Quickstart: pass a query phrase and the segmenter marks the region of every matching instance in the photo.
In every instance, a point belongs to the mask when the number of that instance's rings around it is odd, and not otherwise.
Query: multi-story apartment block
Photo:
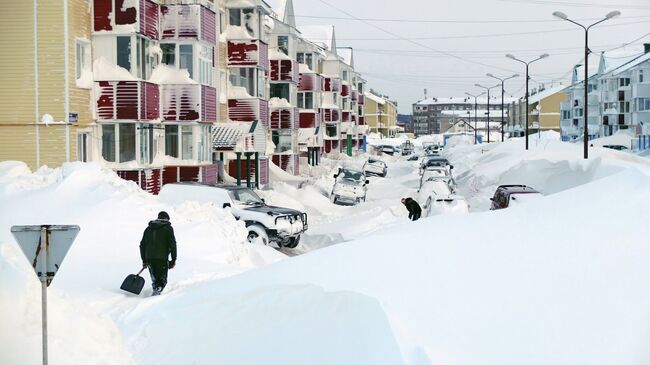
[[[10,7],[0,13],[1,45],[7,51],[0,54],[0,68],[3,77],[0,89],[0,160],[22,160],[33,170],[45,165],[55,167],[69,161],[88,161],[92,146],[96,144],[96,138],[92,138],[88,132],[93,123],[90,105],[92,82],[92,67],[90,37],[92,19],[88,16],[81,17],[77,14],[87,14],[88,5],[86,1],[70,0],[63,3],[57,2],[35,2],[11,2]]]
[[[650,44],[644,44],[644,51],[627,52],[623,54],[619,52],[611,53],[602,53],[600,57],[598,72],[588,78],[588,92],[588,135],[590,139],[612,135],[620,130],[626,130],[633,136],[645,136],[650,134],[650,130],[647,124],[650,120],[650,100],[650,82],[646,76],[650,71]],[[569,100],[560,105],[562,139],[566,141],[582,139],[584,131],[584,116],[583,112],[584,98],[584,82],[579,78],[582,74],[582,66],[575,66],[571,85],[563,91],[569,95]]]
[[[528,101],[528,108],[526,108],[526,98],[520,98],[515,101],[510,101],[507,107],[508,123],[506,129],[510,136],[517,137],[525,135],[526,121],[526,113],[529,113],[529,119],[528,123],[529,133],[536,133],[540,131],[550,131],[548,130],[560,131],[560,103],[567,101],[567,96],[563,91],[566,87],[560,84],[545,88],[543,84],[538,88],[533,89],[530,94]]]
[[[366,107],[366,119],[369,130],[379,134],[383,137],[393,137],[397,131],[397,103],[391,100],[387,97],[382,96],[372,90],[365,93]]]
[[[467,119],[471,126],[476,122],[477,130],[478,134],[486,138],[488,127],[488,116],[490,121],[489,126],[490,135],[495,137],[501,133],[501,129],[505,128],[507,113],[504,105],[504,118],[502,122],[501,114],[501,98],[490,98],[489,107],[487,98],[478,98],[475,105],[474,98],[464,97],[454,97],[450,98],[427,98],[413,104],[413,119],[414,133],[417,135],[445,133],[448,129],[456,124],[459,119]],[[503,103],[509,103],[513,101],[513,98],[506,98]]]
[[[324,57],[324,50],[315,44],[303,38],[299,38],[297,44],[297,60],[299,63],[299,80],[297,98],[297,104],[299,112],[299,148],[301,156],[307,159],[308,164],[313,165],[317,164],[322,153],[323,153],[325,129],[322,124],[320,109],[322,101],[322,94],[324,79],[321,74],[322,65],[322,61]]]

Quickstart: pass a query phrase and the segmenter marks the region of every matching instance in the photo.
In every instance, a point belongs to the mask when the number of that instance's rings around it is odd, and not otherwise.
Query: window
[[[278,35],[277,38],[278,50],[282,52],[286,55],[289,55],[289,40],[288,36],[284,35]]]
[[[265,85],[264,73],[258,70],[257,71],[257,85],[256,83],[257,89],[257,97],[264,98],[265,98],[266,84]]]
[[[342,78],[344,81],[348,81],[348,72],[347,70],[343,70],[342,73]]]
[[[118,123],[119,139],[119,163],[127,162],[135,160],[136,146],[135,123]]]
[[[79,133],[78,135],[77,148],[78,157],[78,161],[84,162],[88,162],[88,157],[87,155],[88,149],[89,133]]]
[[[562,119],[570,119],[571,117],[571,112],[567,110],[563,110],[562,113]]]
[[[641,68],[638,72],[638,81],[639,83],[643,83],[644,81],[644,70],[642,69]]]
[[[274,153],[281,153],[287,151],[292,151],[292,135],[291,130],[287,129],[281,129],[279,130],[272,130],[272,141],[275,145]]]
[[[313,55],[310,53],[298,53],[297,56],[297,60],[298,62],[306,65],[312,70],[314,70],[313,59]]]
[[[616,91],[618,87],[618,83],[616,79],[610,79],[608,80],[607,89],[609,91]]]
[[[629,113],[630,109],[630,103],[627,101],[622,101],[618,103],[618,112],[621,113]]]
[[[179,145],[178,125],[165,125],[165,155],[177,158],[179,157],[178,143]]]
[[[335,124],[327,124],[326,127],[326,135],[329,137],[337,137],[337,125]]]
[[[230,71],[229,80],[232,85],[245,88],[248,94],[252,96],[256,96],[255,83],[255,74],[256,70],[252,68],[231,68]]]
[[[270,87],[270,97],[272,98],[276,97],[277,98],[283,98],[290,102],[291,102],[290,98],[289,85],[288,83],[280,83],[278,84],[271,84]]]
[[[182,159],[186,160],[187,159],[193,159],[193,130],[192,132],[193,127],[184,125],[181,129],[181,139],[182,155]]]
[[[236,26],[241,26],[241,9],[229,9],[229,25]]]
[[[117,51],[117,65],[130,71],[131,69],[131,37],[127,36],[118,36],[116,41]]]
[[[181,44],[179,47],[179,69],[187,69],[189,74],[190,78],[193,78],[193,45],[185,45]]]
[[[219,30],[220,34],[223,34],[225,30],[226,25],[226,21],[224,12],[220,11],[219,12]]]
[[[298,107],[302,109],[314,109],[314,93],[312,92],[301,92],[299,93],[298,94]]]
[[[175,57],[176,45],[172,43],[170,44],[160,44],[161,49],[163,54],[162,57],[162,63],[170,66],[175,64]]]
[[[638,98],[636,99],[637,111],[650,111],[650,97],[646,97],[642,98]]]
[[[620,78],[619,81],[619,87],[624,87],[629,86],[630,82],[630,78]]]
[[[82,78],[82,76],[91,77],[91,71],[90,48],[90,42],[83,40],[76,40],[76,79],[78,80]]]
[[[144,79],[148,79],[155,64],[156,60],[154,55],[150,55],[149,48],[151,42],[147,39],[143,37],[136,37],[137,44],[136,51],[136,61],[137,77]]]
[[[198,151],[198,161],[210,161],[211,157],[211,125],[200,125],[200,135]]]
[[[139,128],[140,144],[140,162],[144,164],[150,164],[153,160],[155,151],[153,133],[153,124],[141,124]]]
[[[102,158],[108,162],[116,162],[116,157],[115,148],[116,144],[115,125],[113,124],[102,124]]]
[[[201,46],[201,51],[199,55],[199,82],[206,85],[213,86],[213,78],[212,55],[213,57],[212,47],[206,46]]]

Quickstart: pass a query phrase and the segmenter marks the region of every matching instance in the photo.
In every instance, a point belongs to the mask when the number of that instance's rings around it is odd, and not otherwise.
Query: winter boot
[[[162,288],[161,287],[157,287],[153,289],[153,291],[152,296],[156,296],[161,294],[162,290]]]

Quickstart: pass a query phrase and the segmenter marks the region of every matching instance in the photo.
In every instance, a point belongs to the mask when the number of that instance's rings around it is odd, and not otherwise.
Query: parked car
[[[451,175],[448,169],[444,167],[435,166],[431,166],[433,167],[428,167],[424,169],[420,179],[420,186],[431,177],[450,177]]]
[[[441,167],[445,168],[449,171],[450,175],[453,168],[453,164],[452,166],[447,159],[443,157],[430,156],[423,158],[423,159],[420,165],[420,174],[422,174],[424,170],[428,167]]]
[[[496,190],[494,196],[490,199],[492,202],[490,210],[494,210],[503,209],[511,206],[514,201],[526,201],[532,198],[533,199],[542,196],[541,193],[531,187],[524,185],[500,185]]]
[[[433,177],[424,181],[423,181],[420,187],[417,192],[417,201],[422,205],[422,209],[426,211],[431,204],[435,199],[447,197],[453,193],[448,183],[443,179]]]
[[[621,145],[613,145],[609,144],[611,145],[604,145],[601,147],[606,148],[622,151],[628,150],[629,149],[625,146]]]
[[[372,174],[380,176],[385,177],[387,173],[387,165],[384,161],[371,157],[363,164],[363,169],[366,174]]]
[[[465,197],[456,195],[450,195],[443,198],[437,198],[430,203],[425,211],[427,216],[439,214],[465,214],[469,213],[469,209],[470,207]]]
[[[403,156],[412,154],[414,150],[414,146],[412,142],[410,140],[406,140],[406,141],[402,143],[400,147],[401,149],[401,153]]]
[[[379,151],[385,154],[391,155],[391,156],[398,152],[398,148],[394,147],[396,146],[386,145],[381,145],[383,146],[379,146]]]
[[[297,210],[269,205],[251,189],[245,186],[227,185],[209,185],[197,183],[173,183],[164,185],[159,194],[160,199],[168,202],[178,204],[188,200],[211,203],[223,209],[228,209],[237,220],[243,220],[248,230],[247,240],[250,242],[259,237],[264,244],[280,247],[294,248],[299,244],[301,235],[308,229],[307,214]]]
[[[367,187],[368,181],[364,172],[348,168],[340,168],[337,174],[334,175],[335,181],[330,197],[331,201],[336,204],[349,204],[354,205],[366,200]]]

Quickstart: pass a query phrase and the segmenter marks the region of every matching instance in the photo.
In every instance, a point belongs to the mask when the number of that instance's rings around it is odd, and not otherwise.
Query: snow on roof
[[[159,64],[153,71],[149,80],[151,82],[159,84],[196,84],[198,83],[190,78],[189,73],[186,69],[181,69],[179,70],[173,67],[169,66],[165,64]]]
[[[133,81],[138,80],[128,70],[110,62],[101,56],[93,62],[93,76],[95,80],[114,81]]]
[[[244,40],[253,39],[253,37],[243,26],[238,26],[228,25],[224,31],[220,36],[220,41],[224,41],[227,39],[239,39]]]
[[[536,103],[543,99],[559,92],[560,92],[566,88],[567,87],[561,84],[557,85],[553,86],[535,94],[529,96],[529,104]]]
[[[299,73],[303,74],[310,73],[315,73],[314,71],[309,68],[306,64],[299,63]]]
[[[228,87],[228,98],[233,99],[241,99],[252,98],[252,97],[247,91],[245,87],[233,86],[229,84]]]
[[[366,97],[374,101],[379,104],[384,105],[386,101],[385,99],[381,97],[376,95],[369,92],[366,92],[364,93],[365,97]]]
[[[320,25],[302,26],[299,29],[304,38],[336,54],[336,46],[334,32],[334,26],[332,25],[318,26]]]
[[[246,135],[252,133],[252,124],[247,122],[231,122],[221,123],[215,123],[212,132],[212,142],[213,148],[224,149],[234,149],[241,138]]]
[[[643,47],[634,46],[632,47],[625,47],[615,50],[601,53],[601,58],[600,56],[599,63],[598,72],[602,75],[608,73],[629,62],[643,55],[644,52]]]
[[[226,4],[228,8],[248,8],[257,6],[255,1],[247,0],[229,0]]]
[[[613,75],[617,75],[621,73],[629,70],[641,64],[650,60],[650,53],[646,53],[622,65],[618,68],[613,71]]]
[[[343,61],[343,62],[352,67],[354,67],[353,62],[353,49],[350,47],[345,47],[341,48],[337,48],[337,52]]]
[[[268,56],[270,60],[291,60],[293,59],[286,54],[275,47],[269,47],[268,52]]]

